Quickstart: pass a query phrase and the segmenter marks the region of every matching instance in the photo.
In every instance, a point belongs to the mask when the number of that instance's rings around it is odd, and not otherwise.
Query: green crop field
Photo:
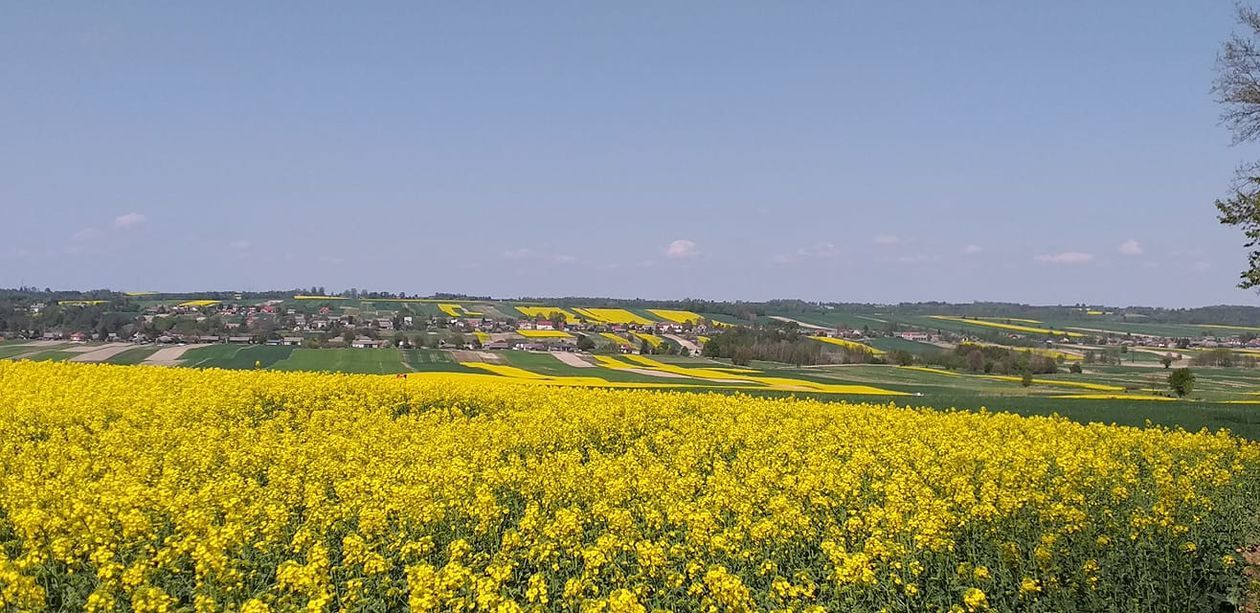
[[[495,355],[502,355],[509,365],[536,373],[552,376],[579,377],[594,377],[612,382],[668,384],[673,383],[684,383],[689,386],[703,386],[714,385],[714,383],[701,380],[675,379],[651,376],[624,370],[596,367],[588,368],[576,367],[562,362],[553,355],[546,353],[535,353],[519,351],[505,351]]]
[[[47,350],[27,357],[27,359],[34,361],[65,361],[80,354],[77,352],[64,351],[56,350]]]
[[[294,347],[282,346],[218,344],[191,349],[182,355],[180,362],[185,366],[203,368],[252,369],[256,367],[268,367],[288,357],[294,351]]]
[[[17,344],[7,344],[0,347],[0,359],[8,358],[24,354],[27,354],[37,350],[37,348],[25,345]]]
[[[946,350],[931,344],[908,340],[897,337],[875,337],[863,342],[868,345],[885,352],[900,350],[908,352],[917,355],[939,353]]]
[[[404,364],[402,355],[398,349],[314,349],[296,348],[289,357],[275,363],[270,367],[279,370],[325,371],[370,374],[394,374],[412,371]]]
[[[401,358],[406,366],[415,371],[450,372],[473,372],[472,369],[463,366],[454,360],[450,352],[428,349],[407,349],[401,351]]]
[[[107,363],[123,365],[132,365],[141,363],[159,349],[155,346],[142,346],[128,349],[105,360]]]

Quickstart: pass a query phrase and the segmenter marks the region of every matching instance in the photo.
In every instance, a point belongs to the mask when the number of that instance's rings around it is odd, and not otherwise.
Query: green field
[[[184,353],[180,360],[183,366],[202,368],[250,369],[260,366],[266,368],[290,356],[295,348],[286,346],[215,344],[210,346],[194,348]]]
[[[144,346],[128,349],[105,360],[107,363],[123,365],[132,365],[141,363],[158,350],[158,347],[152,346]]]
[[[663,384],[678,383],[690,386],[707,386],[716,385],[716,383],[700,380],[675,379],[648,375],[622,370],[599,367],[585,368],[565,364],[549,353],[537,353],[518,351],[505,351],[496,353],[504,358],[509,365],[536,373],[554,376],[577,377],[593,377],[603,379],[611,382]]]
[[[946,350],[931,344],[908,340],[898,337],[875,337],[867,339],[864,343],[877,349],[887,352],[901,350],[917,355],[940,353]]]
[[[38,348],[25,345],[15,344],[7,344],[0,346],[0,359],[8,358],[24,354],[30,353],[37,350]]]
[[[370,374],[393,374],[410,372],[413,370],[404,365],[402,353],[397,349],[316,349],[296,348],[290,356],[271,365],[274,370],[322,371]]]
[[[63,351],[55,350],[47,350],[28,356],[25,358],[33,361],[65,361],[80,354],[77,352]]]
[[[473,372],[472,369],[463,366],[454,360],[450,352],[430,349],[407,349],[401,351],[401,358],[405,366],[415,371],[450,372]]]

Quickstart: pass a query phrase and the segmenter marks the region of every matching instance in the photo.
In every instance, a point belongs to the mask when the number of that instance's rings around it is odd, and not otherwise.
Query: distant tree
[[[911,366],[914,362],[914,356],[910,352],[903,350],[896,350],[889,352],[887,359],[892,363],[902,366]]]
[[[1169,353],[1167,353],[1161,357],[1160,361],[1165,369],[1170,368],[1175,359],[1173,355]]]
[[[577,349],[588,352],[592,351],[596,345],[589,335],[580,335],[576,344]]]
[[[1193,372],[1188,368],[1180,368],[1172,371],[1168,377],[1168,383],[1171,390],[1179,397],[1184,397],[1188,395],[1192,392],[1196,378]]]
[[[1031,372],[1025,369],[1021,377],[1021,385],[1024,387],[1030,387],[1033,383],[1033,376]]]
[[[1080,362],[1073,362],[1069,367],[1069,371],[1073,374],[1082,374],[1082,367]]]
[[[646,355],[650,355],[652,352],[652,348],[646,339],[641,341],[639,350],[640,354]]]
[[[973,372],[978,373],[985,369],[986,363],[985,357],[983,353],[980,349],[975,349],[966,355],[966,360],[968,369]]]
[[[1217,74],[1213,89],[1223,107],[1220,121],[1232,131],[1235,144],[1252,141],[1260,137],[1260,13],[1250,7],[1238,5],[1237,20],[1243,31],[1233,33],[1224,43],[1217,59]],[[1223,224],[1240,228],[1245,236],[1244,246],[1250,250],[1248,266],[1241,274],[1240,288],[1260,287],[1260,164],[1254,162],[1237,168],[1229,197],[1215,200],[1219,221]]]

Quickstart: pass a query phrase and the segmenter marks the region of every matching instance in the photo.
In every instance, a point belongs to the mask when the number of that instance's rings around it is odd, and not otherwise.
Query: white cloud
[[[1080,264],[1089,262],[1094,259],[1094,255],[1089,253],[1070,251],[1057,253],[1036,255],[1035,259],[1040,262],[1055,264]]]
[[[576,261],[576,257],[569,255],[563,254],[559,254],[561,255],[556,255],[551,258],[554,263],[565,264],[572,263]]]
[[[147,221],[147,217],[141,213],[131,212],[116,217],[113,222],[113,227],[117,229],[125,229],[139,226]]]
[[[340,264],[345,262],[344,258],[335,256],[327,255],[322,255],[317,258],[319,262],[323,263],[334,264]]]
[[[878,245],[883,245],[887,246],[900,244],[902,241],[898,236],[889,234],[882,234],[874,237],[873,242]]]
[[[802,247],[791,253],[775,255],[771,260],[776,263],[792,263],[807,259],[822,259],[838,257],[841,253],[839,248],[834,243],[828,242],[821,242],[810,246]]]
[[[967,254],[976,254],[980,253],[984,250],[981,246],[974,244],[968,244],[962,248],[962,253]]]
[[[896,262],[909,264],[933,262],[939,261],[940,257],[935,255],[927,254],[918,254],[916,255],[911,255],[901,256],[896,258]]]
[[[504,252],[503,257],[510,259],[527,259],[535,256],[536,254],[533,249],[525,248],[520,248],[516,249],[511,249]]]
[[[75,241],[87,241],[98,237],[103,233],[95,228],[85,228],[74,233],[71,238]]]
[[[663,249],[666,257],[677,259],[691,258],[700,254],[696,243],[690,240],[684,239],[679,239],[671,242]]]
[[[229,243],[228,246],[229,248],[240,251],[248,249],[251,245],[250,241],[242,240],[236,240]]]
[[[1117,251],[1121,254],[1131,256],[1142,255],[1144,251],[1140,243],[1136,240],[1129,240],[1122,243],[1117,247]]]
[[[7,247],[0,250],[0,260],[19,259],[23,259],[31,255],[31,252],[23,248],[17,247]]]

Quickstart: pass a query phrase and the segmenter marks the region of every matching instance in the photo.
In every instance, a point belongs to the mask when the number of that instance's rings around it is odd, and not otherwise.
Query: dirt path
[[[770,316],[771,319],[788,323],[794,323],[803,328],[815,330],[832,330],[832,328],[804,322],[781,316]]]
[[[674,341],[687,350],[692,355],[699,355],[701,348],[696,344],[675,334],[663,334],[664,337]]]
[[[565,352],[554,352],[552,355],[558,360],[570,366],[581,368],[594,368],[596,365],[588,361],[581,356],[576,354]]]
[[[69,359],[68,361],[75,362],[102,362],[135,346],[130,343],[109,343],[101,346],[95,346],[84,352]]]
[[[453,350],[450,352],[455,362],[492,363],[496,364],[503,363],[502,357],[494,352],[486,351]]]
[[[179,365],[179,358],[186,352],[193,349],[210,345],[206,344],[190,344],[188,345],[163,347],[143,361],[142,364],[149,365],[175,366]]]

